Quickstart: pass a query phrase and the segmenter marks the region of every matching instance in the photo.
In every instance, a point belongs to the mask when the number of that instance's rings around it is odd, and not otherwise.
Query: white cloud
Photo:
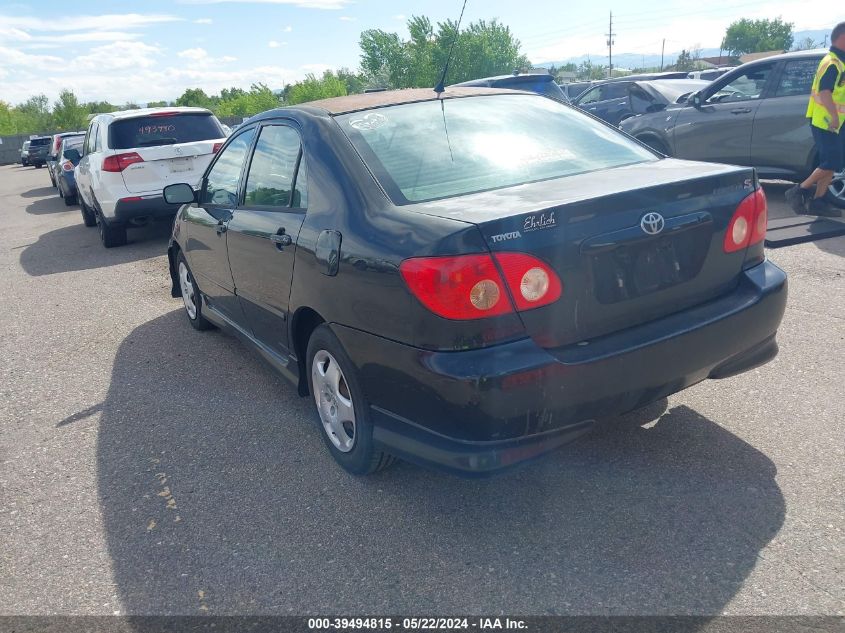
[[[199,61],[203,60],[208,59],[208,52],[201,48],[193,48],[184,50],[177,53],[178,57],[195,61]]]
[[[201,24],[205,25],[212,24],[213,20],[210,18],[201,18],[199,19],[195,19],[193,22],[196,24]]]
[[[281,31],[287,33],[292,32],[293,29],[291,25],[286,25]]]
[[[340,15],[339,20],[348,22],[352,22],[357,20],[357,18],[350,16],[341,16]]]
[[[290,5],[302,8],[309,8],[325,10],[339,10],[349,4],[353,0],[178,0],[183,4],[212,4],[235,3],[268,4]]]
[[[123,72],[124,81],[135,81],[135,70],[154,67],[158,62],[157,58],[161,56],[163,51],[157,47],[145,44],[141,42],[120,41],[92,48],[88,53],[71,59],[64,77],[74,77],[73,73],[78,70],[87,71],[105,72],[118,70],[131,72]]]
[[[274,40],[272,40],[268,42],[268,47],[273,48],[279,48],[279,47],[287,45],[287,42],[281,42]]]
[[[16,16],[0,15],[0,31],[9,28],[50,32],[84,31],[91,30],[116,30],[138,28],[159,23],[181,21],[182,18],[170,15],[160,14],[108,14],[96,16],[64,16],[60,19],[47,19],[31,16]]]
[[[184,50],[177,53],[178,58],[185,59],[189,69],[199,69],[237,61],[237,58],[230,56],[224,56],[217,58],[210,56],[206,50],[198,47]]]
[[[399,14],[392,16],[393,19],[399,21],[404,21],[406,20],[406,16],[403,14]]]

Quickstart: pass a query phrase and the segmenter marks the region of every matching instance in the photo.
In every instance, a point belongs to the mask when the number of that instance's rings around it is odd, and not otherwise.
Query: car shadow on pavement
[[[69,206],[65,205],[64,200],[56,194],[56,196],[47,198],[41,198],[29,204],[26,208],[27,213],[35,215],[42,215],[46,214],[73,211],[79,213],[77,205]]]
[[[773,463],[754,447],[685,405],[665,410],[665,401],[633,415],[601,424],[593,433],[535,463],[494,478],[468,481],[403,463],[369,478],[352,478],[335,465],[322,443],[309,403],[234,339],[216,331],[192,331],[180,308],[140,326],[121,342],[113,366],[110,387],[100,414],[97,451],[100,509],[124,614],[442,614],[469,613],[572,614],[720,614],[759,561],[758,555],[783,525],[785,506]],[[68,433],[85,432],[84,412],[63,428]]]
[[[80,270],[94,269],[161,256],[166,252],[170,229],[170,224],[165,222],[155,222],[141,228],[128,230],[129,242],[126,246],[109,249],[104,248],[100,240],[97,228],[84,226],[80,217],[79,223],[51,231],[41,235],[37,241],[22,248],[20,256],[20,264],[29,275],[38,276]]]
[[[57,189],[51,186],[44,186],[21,193],[20,196],[23,198],[43,198],[49,196],[54,196],[58,197]]]

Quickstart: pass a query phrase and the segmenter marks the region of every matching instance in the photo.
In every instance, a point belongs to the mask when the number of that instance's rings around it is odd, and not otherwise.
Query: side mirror
[[[78,149],[73,148],[65,150],[63,154],[65,158],[66,158],[75,164],[82,158]]]
[[[687,102],[691,104],[694,108],[701,108],[703,101],[702,96],[700,92],[695,92],[688,98]]]
[[[189,184],[183,183],[177,183],[166,186],[163,191],[164,200],[169,204],[184,204],[191,203],[196,201],[196,196],[194,190]]]

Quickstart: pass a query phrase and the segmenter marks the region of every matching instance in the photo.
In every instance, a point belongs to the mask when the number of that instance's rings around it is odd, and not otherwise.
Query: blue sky
[[[358,40],[361,30],[379,28],[406,35],[405,18],[422,13],[435,21],[458,17],[460,0],[147,0],[140,2],[42,0],[30,3],[0,0],[0,100],[16,103],[41,92],[53,100],[62,88],[72,88],[83,101],[107,99],[115,103],[176,98],[187,87],[200,87],[211,93],[230,86],[246,87],[259,80],[275,88],[328,68],[357,67],[359,58]],[[605,55],[608,13],[614,10],[615,53],[657,54],[665,37],[667,54],[689,47],[717,47],[727,25],[734,19],[781,16],[801,30],[829,27],[834,19],[816,20],[801,3],[758,0],[714,0],[706,4],[696,0],[665,0],[660,3],[638,0],[567,3],[556,0],[468,0],[464,21],[497,18],[511,28],[534,63],[584,55]]]

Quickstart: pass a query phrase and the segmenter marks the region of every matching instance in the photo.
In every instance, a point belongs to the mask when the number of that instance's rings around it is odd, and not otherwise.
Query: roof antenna
[[[439,95],[445,91],[444,84],[452,54],[454,49],[455,44],[460,34],[460,26],[466,5],[467,0],[464,0],[462,8],[456,29],[456,32],[450,47],[448,55],[439,81],[433,90]]]

